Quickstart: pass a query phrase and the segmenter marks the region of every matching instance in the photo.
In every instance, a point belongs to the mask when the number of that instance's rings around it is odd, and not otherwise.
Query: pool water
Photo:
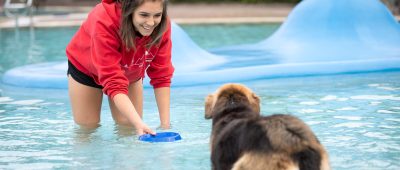
[[[65,52],[65,48],[72,37],[78,28],[79,27],[62,27],[58,28],[43,28],[37,29],[21,28],[17,31],[7,28],[0,29],[0,74],[5,72],[7,70],[18,66],[35,63],[51,61],[58,61],[66,59]],[[279,24],[233,24],[229,25],[225,24],[212,24],[208,25],[181,25],[182,27],[197,44],[201,47],[207,49],[215,48],[223,46],[252,43],[260,41],[272,34],[279,26]]]
[[[147,169],[151,170],[166,169],[210,169],[209,137],[211,129],[211,120],[204,120],[204,97],[218,88],[221,84],[184,87],[172,87],[171,92],[171,115],[172,131],[179,132],[182,137],[181,141],[170,143],[147,143],[138,141],[132,129],[114,125],[107,102],[103,103],[101,126],[95,129],[82,129],[73,123],[67,90],[18,88],[0,84],[0,169]],[[400,169],[400,71],[370,73],[272,79],[241,82],[254,90],[261,98],[261,109],[263,116],[275,113],[290,113],[303,119],[314,131],[328,151],[333,169]],[[17,38],[12,30],[1,30],[0,51],[0,74],[11,67],[38,62],[64,60],[64,48],[76,29],[76,27],[66,28],[36,29],[33,44],[29,40],[29,30],[22,29]],[[194,26],[183,27],[193,39],[206,49],[227,45],[256,42],[266,37],[258,36],[235,36],[244,29],[252,29],[252,33],[257,31],[268,37],[268,33],[262,31],[269,25],[202,25],[200,29],[209,30],[207,36],[222,28],[232,37],[232,41],[222,40],[217,43],[202,34],[197,33]],[[154,130],[159,125],[158,115],[152,89],[145,89],[144,119]],[[22,39],[21,43],[15,43],[15,39]]]

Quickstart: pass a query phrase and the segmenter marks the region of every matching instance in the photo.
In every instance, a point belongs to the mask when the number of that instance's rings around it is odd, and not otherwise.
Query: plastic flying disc
[[[171,132],[162,132],[158,133],[156,135],[146,134],[139,136],[139,140],[147,142],[172,142],[177,141],[182,139],[179,133]]]

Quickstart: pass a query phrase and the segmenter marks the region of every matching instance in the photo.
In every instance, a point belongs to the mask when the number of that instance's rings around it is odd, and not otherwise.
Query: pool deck
[[[274,4],[240,4],[230,3],[210,4],[198,3],[196,4],[169,4],[168,12],[173,21],[179,24],[220,23],[279,23],[284,22],[286,18],[294,7],[294,4],[284,4],[280,3]],[[95,4],[75,4],[50,5],[42,7],[40,10],[45,11],[50,14],[45,14],[35,15],[31,18],[27,16],[23,16],[19,17],[19,27],[29,27],[32,19],[34,27],[49,27],[72,26],[79,26],[87,16],[87,14]],[[15,19],[4,16],[0,16],[0,28],[12,28],[16,26]],[[1,5],[0,12],[2,13],[5,11]],[[400,20],[400,16],[396,16],[396,20]]]
[[[181,24],[215,23],[254,23],[277,22],[279,23],[284,21],[294,6],[293,4],[228,4],[224,3],[218,4],[208,4],[201,3],[197,4],[170,4],[168,10],[169,15],[173,20],[175,22]],[[87,13],[91,10],[94,4],[86,5],[84,6],[47,6],[40,9],[43,11],[53,11],[48,13],[52,13],[54,14],[40,15],[34,15],[32,19],[34,27],[47,27],[70,26],[77,26],[81,24],[83,20],[87,17]],[[0,16],[0,28],[11,28],[15,27],[15,19],[3,16]],[[26,27],[30,26],[30,18],[27,16],[21,16],[19,19],[19,27]],[[0,6],[0,11],[3,12],[3,10]]]

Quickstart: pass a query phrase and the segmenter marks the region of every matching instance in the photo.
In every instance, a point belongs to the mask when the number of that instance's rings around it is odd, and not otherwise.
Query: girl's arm
[[[135,126],[136,130],[138,135],[146,134],[147,133],[155,135],[155,132],[150,129],[142,120],[131,102],[129,98],[126,94],[118,93],[120,94],[116,94],[113,98],[113,100],[118,110],[128,119],[131,124]]]
[[[163,129],[169,129],[170,127],[170,87],[162,87],[158,88],[155,88],[154,91],[157,104],[160,118],[160,127]]]

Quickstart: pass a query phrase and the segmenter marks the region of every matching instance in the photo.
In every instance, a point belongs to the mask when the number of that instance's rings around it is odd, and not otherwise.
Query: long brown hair
[[[168,0],[117,0],[117,2],[121,4],[122,8],[121,17],[122,17],[121,22],[121,26],[119,32],[121,39],[125,46],[128,50],[133,49],[135,49],[135,45],[136,31],[132,20],[132,16],[136,9],[146,1],[162,1],[163,5],[163,9],[161,21],[158,26],[154,29],[151,35],[150,34],[151,40],[146,44],[146,48],[149,48],[154,45],[159,43],[164,32],[165,32],[167,25],[167,8]]]

